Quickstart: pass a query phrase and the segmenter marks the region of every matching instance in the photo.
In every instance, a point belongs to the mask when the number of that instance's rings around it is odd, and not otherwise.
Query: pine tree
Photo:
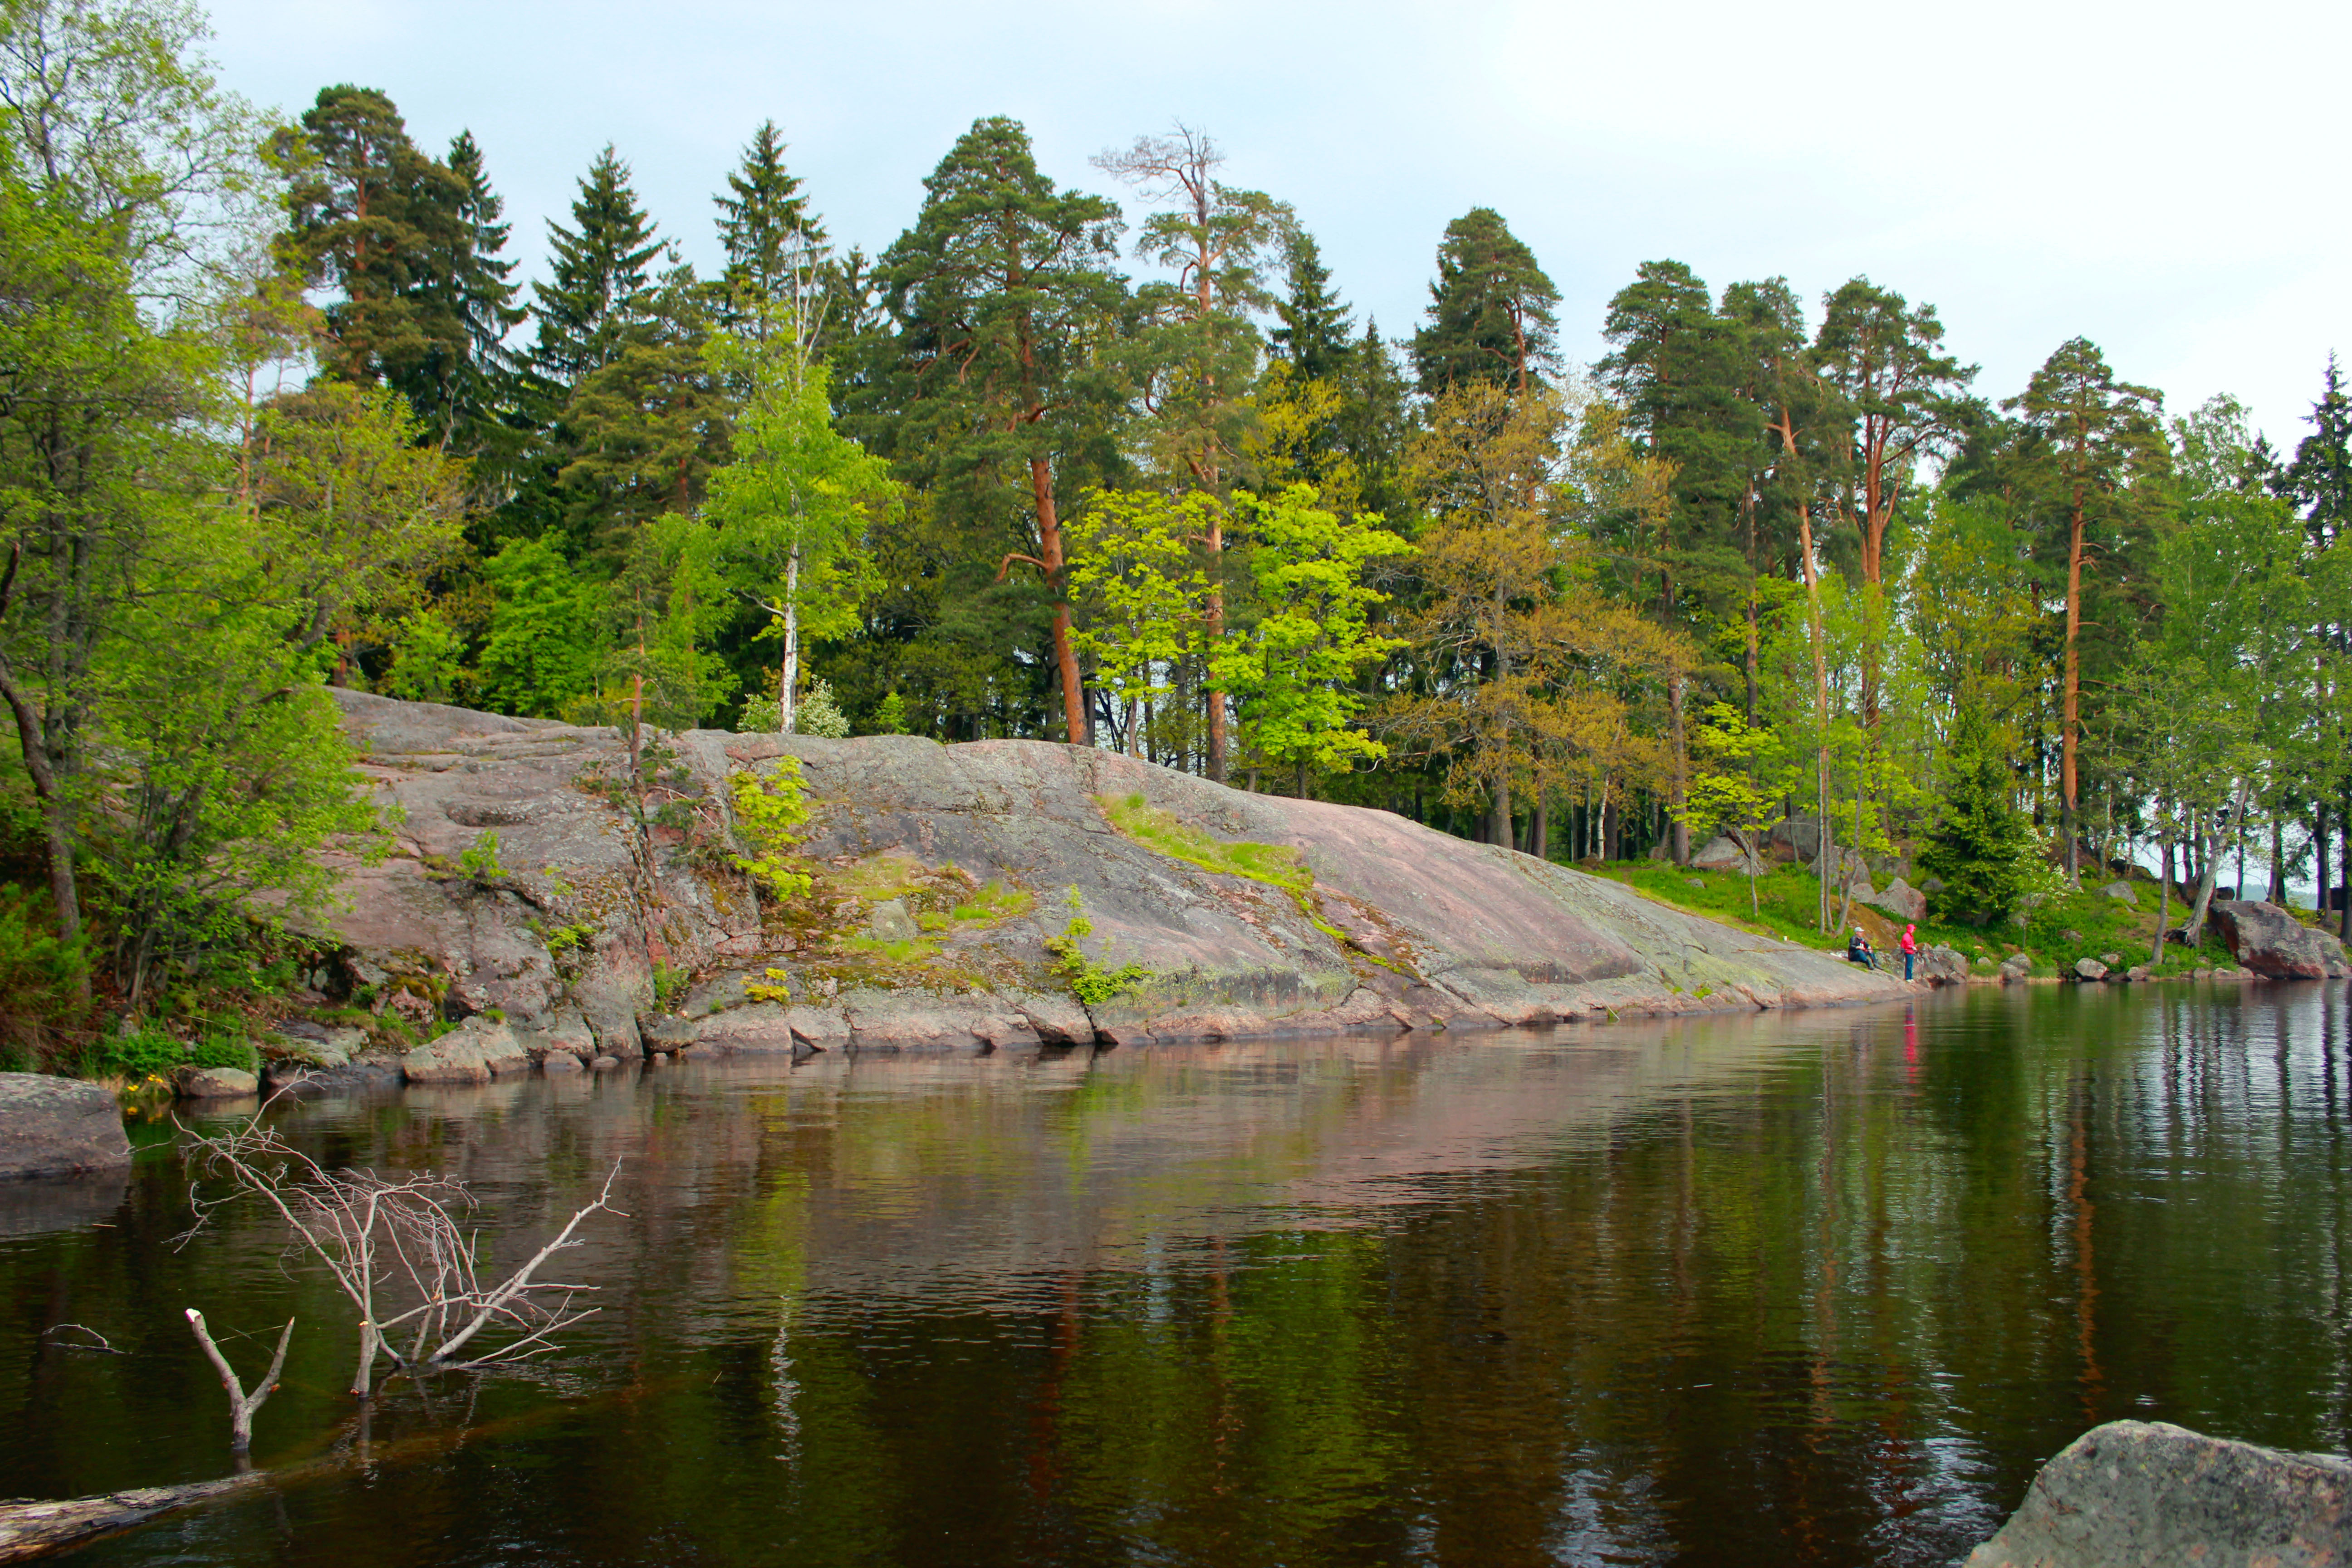
[[[1484,383],[1523,392],[1556,370],[1558,291],[1528,247],[1512,234],[1499,213],[1480,206],[1449,224],[1438,252],[1438,278],[1433,281],[1427,324],[1416,333],[1412,355],[1422,392],[1432,396],[1453,385]]]
[[[1349,310],[1330,287],[1330,274],[1321,262],[1318,246],[1311,234],[1295,226],[1286,238],[1286,295],[1276,303],[1275,311],[1281,323],[1269,333],[1275,353],[1307,380],[1326,380],[1340,373],[1350,351],[1353,328]]]
[[[531,369],[552,388],[567,389],[613,359],[629,325],[644,315],[650,279],[648,268],[662,247],[630,184],[630,171],[608,143],[579,183],[579,195],[572,204],[572,229],[550,221],[551,279],[534,284],[539,331]]]
[[[719,234],[729,261],[722,278],[727,326],[757,319],[756,302],[781,300],[793,287],[795,275],[824,255],[829,243],[824,226],[809,209],[800,179],[787,172],[782,159],[786,146],[774,121],[763,121],[744,151],[740,166],[726,177],[730,194],[713,198],[719,211]]]
[[[457,215],[464,187],[457,174],[415,149],[394,106],[382,91],[343,84],[322,89],[301,120],[301,142],[281,142],[279,156],[296,171],[289,197],[290,223],[282,246],[311,286],[337,288],[342,296],[327,306],[325,368],[335,378],[366,385],[381,380],[414,384],[426,361],[464,348],[463,325],[425,285],[467,245]]]
[[[1052,604],[1050,647],[1042,651],[1060,686],[1066,738],[1083,744],[1087,735],[1084,687],[1071,641],[1060,519],[1063,508],[1089,479],[1118,462],[1117,417],[1125,389],[1101,358],[1125,311],[1125,289],[1105,265],[1114,253],[1118,208],[1101,197],[1056,188],[1037,168],[1026,129],[1007,117],[977,120],[926,181],[926,199],[916,223],[881,258],[888,310],[898,329],[887,361],[867,376],[857,403],[885,416],[868,422],[908,483],[929,492],[934,516],[956,536],[958,576],[978,566],[997,576],[1022,563],[1042,575]],[[944,618],[971,616],[989,602],[988,576],[959,584]]]
[[[2009,460],[2014,485],[2052,531],[2063,531],[2066,563],[2061,730],[2061,789],[2066,865],[2070,881],[2078,876],[2083,626],[2087,619],[2105,622],[2109,637],[2120,637],[2124,626],[2111,616],[2085,617],[2086,574],[2126,548],[2157,500],[2154,483],[2168,468],[2168,452],[2160,424],[2161,395],[2153,389],[2119,382],[2095,344],[2077,338],[2062,345],[2032,377],[2025,392],[2002,405],[2021,415],[2019,440]]]

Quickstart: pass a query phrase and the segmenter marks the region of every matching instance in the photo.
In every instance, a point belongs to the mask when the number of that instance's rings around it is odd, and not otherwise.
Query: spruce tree
[[[2336,356],[2331,352],[2326,363],[2323,394],[2308,416],[2314,433],[2301,439],[2280,483],[2280,489],[2301,507],[2315,550],[2325,550],[2352,531],[2352,394],[2347,394]]]
[[[1330,274],[1321,261],[1318,246],[1311,234],[1295,226],[1286,237],[1286,294],[1274,305],[1280,324],[1269,332],[1274,353],[1292,365],[1305,379],[1321,381],[1340,374],[1351,350],[1352,321],[1348,308],[1330,287]]]
[[[564,390],[613,360],[627,327],[645,314],[651,264],[661,246],[630,184],[630,172],[608,142],[579,183],[579,195],[572,204],[572,229],[550,221],[551,279],[534,284],[539,331],[531,368],[549,386]]]
[[[1432,285],[1427,323],[1416,333],[1412,354],[1422,392],[1432,396],[1454,384],[1484,383],[1522,392],[1556,370],[1558,289],[1538,264],[1532,251],[1512,233],[1499,213],[1480,206],[1449,224],[1438,251],[1438,276]]]
[[[2029,817],[2013,804],[2014,784],[2005,748],[1980,708],[1969,704],[1957,712],[1946,743],[1943,811],[1917,857],[1919,869],[1945,885],[1935,896],[1938,907],[1985,924],[2005,920],[2032,882],[2039,849]]]
[[[429,258],[415,292],[430,303],[433,317],[455,325],[411,371],[394,381],[445,449],[477,460],[477,479],[497,489],[513,458],[520,435],[509,418],[518,399],[519,360],[504,341],[527,312],[515,302],[520,288],[511,279],[516,263],[501,258],[511,226],[502,221],[503,202],[489,184],[481,150],[468,131],[454,139],[445,163],[455,181],[444,188],[450,208],[445,226],[455,241]]]
[[[1674,464],[1667,535],[1641,542],[1658,570],[1657,593],[1669,614],[1689,590],[1696,589],[1714,610],[1722,611],[1746,584],[1743,507],[1768,453],[1762,408],[1738,322],[1717,312],[1706,284],[1685,264],[1670,260],[1642,263],[1635,279],[1612,300],[1602,330],[1612,350],[1596,367],[1653,454]]]
[[[810,210],[799,179],[787,171],[782,158],[786,146],[774,121],[763,121],[743,152],[741,165],[726,178],[730,193],[713,198],[719,211],[719,232],[728,260],[722,279],[728,325],[757,318],[756,303],[780,300],[791,288],[793,273],[824,254],[829,241],[822,224]]]

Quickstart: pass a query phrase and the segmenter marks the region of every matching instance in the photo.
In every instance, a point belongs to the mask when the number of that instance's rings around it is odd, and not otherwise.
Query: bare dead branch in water
[[[184,1312],[199,1342],[221,1379],[231,1403],[232,1452],[242,1457],[250,1447],[252,1417],[277,1387],[296,1321],[289,1318],[268,1367],[250,1395],[246,1393],[235,1371],[208,1331],[203,1313],[191,1307]]]
[[[621,1167],[617,1160],[594,1201],[578,1211],[548,1244],[504,1278],[487,1282],[478,1273],[479,1233],[461,1226],[457,1216],[475,1205],[463,1182],[425,1173],[396,1181],[362,1169],[327,1170],[267,1127],[257,1114],[238,1129],[194,1140],[190,1157],[202,1172],[225,1178],[228,1191],[215,1198],[191,1192],[197,1217],[181,1243],[201,1231],[219,1207],[242,1196],[259,1198],[289,1226],[290,1249],[306,1253],[324,1266],[359,1315],[359,1350],[350,1393],[367,1397],[380,1356],[413,1377],[442,1370],[476,1369],[552,1349],[551,1337],[597,1310],[572,1305],[590,1286],[539,1280],[537,1272],[554,1254],[573,1245],[578,1227],[593,1214],[612,1211],[609,1194]],[[504,1331],[513,1338],[485,1339]]]
[[[87,1326],[75,1322],[59,1322],[44,1331],[40,1338],[44,1342],[63,1349],[125,1356],[129,1353],[113,1346],[104,1335]],[[51,1338],[68,1331],[87,1335],[92,1342],[84,1342],[69,1338]]]

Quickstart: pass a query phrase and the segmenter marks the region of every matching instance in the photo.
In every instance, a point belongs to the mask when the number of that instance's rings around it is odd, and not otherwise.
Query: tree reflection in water
[[[972,1060],[906,1057],[688,1067],[646,1077],[534,1080],[294,1110],[287,1132],[325,1159],[461,1174],[487,1200],[498,1253],[523,1255],[625,1154],[623,1207],[572,1257],[605,1307],[551,1363],[479,1383],[464,1439],[288,1495],[284,1510],[246,1505],[101,1544],[89,1562],[268,1562],[331,1542],[338,1562],[830,1563],[1948,1563],[1999,1523],[2040,1461],[2092,1422],[2133,1414],[2294,1448],[2344,1448],[2352,1367],[2346,1342],[2346,996],[2342,986],[1979,990],[1906,1008],[1490,1037],[1294,1041]],[[281,1270],[269,1226],[239,1215],[179,1255],[162,1246],[186,1217],[180,1173],[167,1157],[142,1163],[112,1227],[0,1227],[0,1491],[58,1497],[214,1474],[220,1397],[176,1313],[199,1296],[226,1331],[312,1317],[323,1283]],[[263,1467],[311,1454],[350,1414],[334,1391],[350,1345],[306,1335],[254,1438]],[[368,1415],[376,1445],[450,1426],[453,1403],[394,1390]],[[56,1320],[91,1323],[133,1356],[76,1358],[37,1342]]]

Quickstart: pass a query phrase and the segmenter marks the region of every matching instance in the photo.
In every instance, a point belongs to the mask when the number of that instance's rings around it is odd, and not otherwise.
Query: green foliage
[[[495,831],[484,829],[473,844],[459,854],[459,866],[462,872],[478,885],[487,886],[505,879],[509,874],[499,859],[500,839]]]
[[[0,1070],[29,1070],[53,1054],[65,1033],[81,1023],[84,1012],[80,999],[89,966],[83,941],[58,936],[38,896],[27,890],[0,886]]]
[[[869,733],[886,735],[904,734],[908,732],[906,704],[898,691],[894,690],[887,694],[882,703],[878,705],[869,723]]]
[[[657,961],[653,967],[650,979],[656,1005],[663,1011],[672,1010],[684,997],[692,984],[692,971]]]
[[[456,700],[464,673],[465,640],[439,611],[428,608],[411,611],[400,620],[391,640],[392,666],[385,675],[384,688],[391,694],[406,700],[446,703]]]
[[[1083,508],[1066,524],[1069,593],[1087,620],[1072,639],[1080,655],[1095,667],[1098,683],[1122,709],[1166,695],[1178,663],[1200,642],[1208,589],[1206,574],[1192,556],[1194,542],[1206,537],[1223,503],[1198,492],[1177,499],[1149,492],[1117,493],[1097,489],[1087,492]]]
[[[120,1080],[134,1085],[149,1079],[168,1079],[178,1068],[188,1066],[258,1071],[257,1051],[240,1031],[215,1030],[187,1043],[151,1025],[143,1025],[128,1033],[103,1036],[84,1048],[73,1064],[75,1076],[91,1079]]]
[[[583,947],[591,942],[594,934],[593,927],[586,924],[572,924],[554,928],[544,932],[542,938],[545,946],[551,956],[557,956]]]
[[[1499,213],[1479,206],[1449,224],[1441,243],[1427,322],[1416,334],[1412,353],[1422,392],[1432,396],[1458,385],[1478,383],[1522,390],[1555,368],[1559,292],[1526,244],[1512,234]]]
[[[732,437],[733,461],[713,475],[706,513],[718,529],[721,568],[730,588],[770,616],[763,636],[782,642],[785,668],[797,676],[805,640],[840,637],[856,629],[858,605],[877,584],[866,542],[870,531],[899,500],[887,464],[835,430],[829,368],[814,355],[815,325],[803,310],[761,303],[739,332],[717,335],[707,351],[711,370],[737,391],[742,404]]]
[[[744,994],[748,1001],[755,1003],[790,1004],[791,998],[788,972],[779,968],[769,967],[764,970],[765,983],[746,980],[743,984]]]
[[[810,815],[797,757],[779,757],[765,776],[747,770],[730,775],[730,786],[738,837],[751,851],[748,857],[734,857],[733,863],[778,898],[791,900],[805,896],[813,883],[810,873],[793,867],[790,858]]]
[[[485,572],[496,595],[487,642],[480,656],[478,681],[483,699],[502,711],[529,716],[557,717],[567,704],[589,689],[594,675],[593,655],[604,601],[602,586],[582,580],[554,544],[541,539],[515,539],[486,563]]]
[[[795,706],[794,732],[819,738],[844,739],[849,736],[851,728],[848,719],[837,704],[829,683],[820,679],[813,681],[808,691]]]
[[[1069,916],[1062,934],[1046,936],[1043,943],[1053,959],[1053,971],[1082,1005],[1090,1007],[1102,1005],[1150,977],[1149,969],[1133,962],[1114,970],[1085,953],[1081,940],[1092,934],[1092,922],[1084,915],[1081,897],[1074,884],[1066,892],[1065,903]]]
[[[1947,884],[1936,897],[1937,905],[1987,922],[2005,920],[2021,900],[2042,881],[2040,848],[2028,818],[2013,805],[2013,782],[2003,747],[1980,710],[1966,708],[1957,717],[1947,744],[1942,810],[1916,858],[1920,871]]]
[[[1239,701],[1248,748],[1271,763],[1331,769],[1385,757],[1386,745],[1349,725],[1367,700],[1353,681],[1360,668],[1406,645],[1404,639],[1374,632],[1370,614],[1390,597],[1364,581],[1372,562],[1412,554],[1414,547],[1381,527],[1381,518],[1368,512],[1346,519],[1321,507],[1315,489],[1300,483],[1271,497],[1241,498],[1260,616],[1245,636],[1224,639],[1210,655],[1213,678]]]

